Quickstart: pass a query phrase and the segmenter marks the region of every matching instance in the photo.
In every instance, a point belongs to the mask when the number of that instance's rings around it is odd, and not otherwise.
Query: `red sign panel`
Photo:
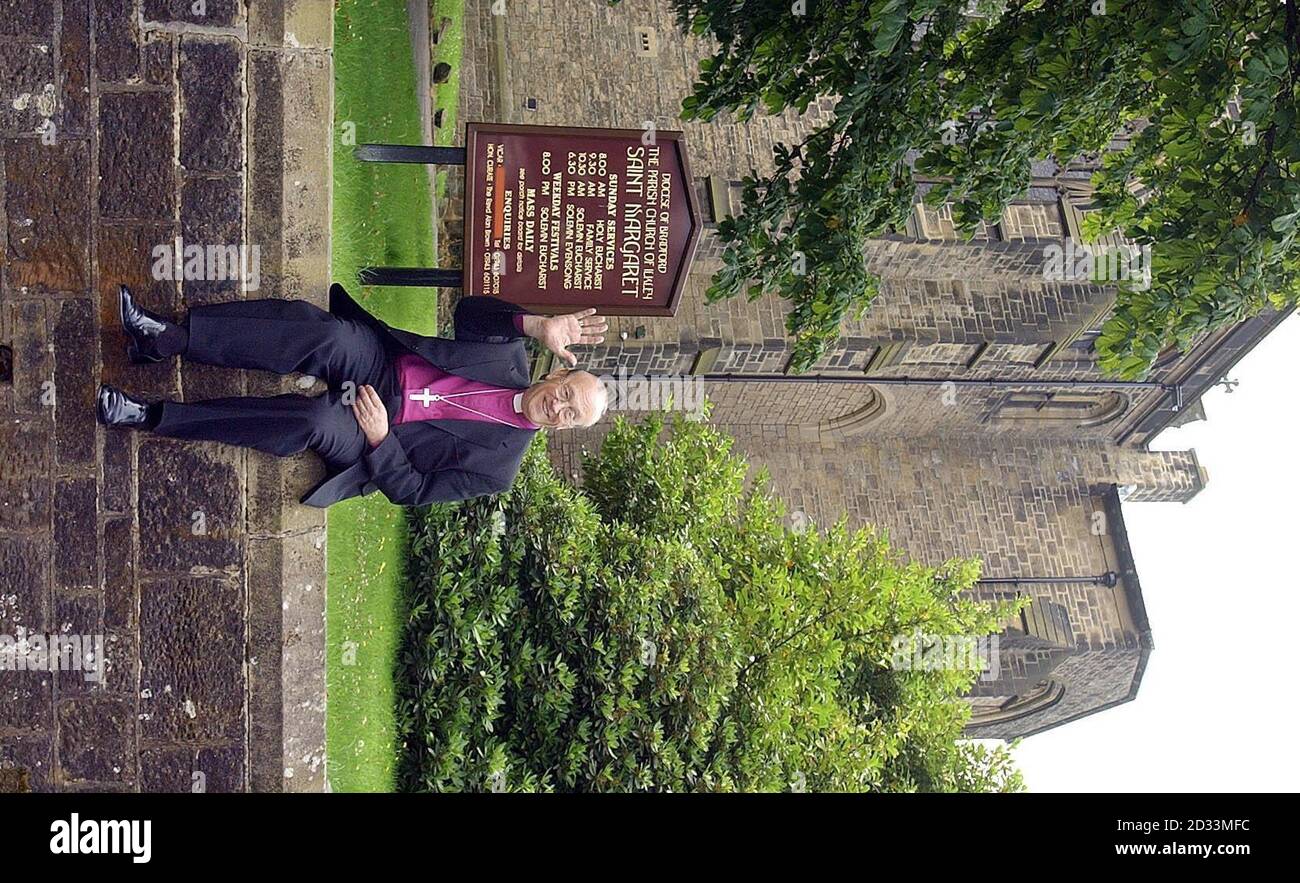
[[[693,258],[702,224],[681,133],[633,130],[469,123],[466,146],[464,294],[498,296],[538,312],[557,313],[593,306],[604,314],[673,316]]]

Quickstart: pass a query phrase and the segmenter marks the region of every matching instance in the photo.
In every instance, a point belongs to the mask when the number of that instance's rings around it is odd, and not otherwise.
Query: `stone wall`
[[[842,340],[813,371],[826,381],[808,386],[767,381],[705,384],[715,419],[754,466],[770,469],[774,488],[792,507],[824,525],[840,517],[886,530],[900,553],[933,564],[955,557],[981,557],[986,577],[1091,577],[1123,571],[1118,585],[1024,583],[1012,588],[1035,598],[1008,668],[1018,672],[1017,690],[1038,688],[1035,671],[1055,679],[1045,706],[1031,716],[982,729],[980,733],[1012,737],[1132,696],[1141,668],[1146,615],[1131,609],[1128,594],[1141,592],[1126,566],[1105,501],[1121,485],[1128,500],[1186,501],[1203,487],[1205,476],[1191,452],[1156,453],[1117,444],[1131,419],[1169,401],[1165,389],[1103,390],[1089,336],[1115,296],[1112,286],[1044,278],[1045,250],[1077,232],[1078,211],[1066,195],[1037,181],[997,224],[982,226],[972,241],[961,241],[947,208],[917,205],[905,228],[870,245],[863,259],[883,279],[878,299],[861,319],[845,318]],[[591,0],[506,5],[505,15],[493,15],[489,0],[467,2],[461,119],[527,123],[684,129],[700,192],[708,175],[727,183],[728,202],[718,212],[735,211],[740,178],[770,169],[773,143],[798,141],[829,109],[816,106],[806,118],[758,116],[750,122],[677,123],[676,114],[708,45],[680,35],[666,0],[627,0],[613,7]],[[615,317],[605,344],[583,353],[583,366],[601,372],[738,375],[782,374],[789,362],[788,305],[774,296],[709,303],[704,293],[718,264],[719,245],[710,213],[695,264],[674,318]],[[567,474],[580,480],[582,450],[597,450],[606,427],[551,437],[552,460]],[[996,387],[933,383],[864,385],[835,382],[848,376],[940,381],[992,379],[1012,382]],[[1152,379],[1175,381],[1195,358],[1164,360]],[[446,236],[459,239],[459,213],[447,215]],[[1046,163],[1035,175],[1071,174]]]
[[[328,286],[332,9],[316,0],[208,0],[203,16],[186,0],[45,0],[0,4],[0,215],[0,343],[13,349],[13,379],[0,387],[0,634],[103,634],[108,671],[102,682],[86,681],[83,672],[0,672],[0,767],[26,770],[26,784],[34,790],[318,790],[324,787],[324,514],[295,505],[311,471],[247,452],[104,431],[94,424],[94,393],[101,379],[145,396],[191,399],[279,391],[280,383],[190,364],[128,365],[116,316],[116,286],[128,283],[145,306],[172,317],[195,304],[242,297],[300,297],[323,303]],[[245,293],[236,282],[156,279],[153,249],[179,237],[188,242],[258,248],[261,287]]]
[[[1039,732],[1096,711],[1134,698],[1149,652],[1135,647],[1131,648],[1078,654],[1063,659],[1052,671],[1053,680],[1066,686],[1054,702],[1025,718],[1018,718],[971,728],[968,733],[973,737],[1011,740],[1022,736],[1030,731]]]

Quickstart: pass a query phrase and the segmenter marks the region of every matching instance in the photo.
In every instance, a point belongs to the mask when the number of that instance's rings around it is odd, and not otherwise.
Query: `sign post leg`
[[[359,281],[363,284],[395,286],[448,287],[460,287],[462,283],[462,270],[458,268],[426,268],[369,266],[361,269],[358,273]]]
[[[466,148],[423,145],[378,144],[369,143],[358,146],[354,153],[356,160],[364,162],[464,165],[466,160]],[[457,268],[422,268],[369,266],[359,270],[358,277],[362,284],[397,286],[460,287],[462,282],[462,271]]]
[[[466,158],[466,149],[462,147],[449,147],[425,145],[362,144],[355,149],[354,156],[358,161],[375,162],[464,165]]]

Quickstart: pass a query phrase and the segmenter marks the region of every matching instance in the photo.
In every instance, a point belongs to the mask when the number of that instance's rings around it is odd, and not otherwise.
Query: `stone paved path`
[[[309,463],[283,463],[241,451],[103,431],[93,422],[93,394],[101,378],[145,395],[190,398],[287,391],[291,381],[190,365],[128,366],[113,311],[116,286],[129,283],[145,305],[172,316],[195,304],[246,297],[303,297],[323,304],[328,283],[332,4],[325,0],[207,0],[200,16],[191,0],[0,0],[0,638],[57,633],[104,637],[109,666],[100,683],[76,671],[0,671],[0,787],[46,790],[318,790],[324,787],[324,517],[293,502],[315,476]],[[156,279],[155,249],[179,237],[191,244],[255,247],[260,287],[247,292],[236,281]]]

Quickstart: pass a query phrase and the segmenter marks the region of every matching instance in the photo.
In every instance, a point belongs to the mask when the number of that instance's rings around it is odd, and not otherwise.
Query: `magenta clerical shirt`
[[[539,429],[538,425],[528,420],[517,407],[522,389],[496,387],[442,371],[418,355],[406,354],[398,358],[395,363],[402,396],[402,405],[394,420],[394,425],[430,419],[464,419],[500,423],[526,429]],[[522,317],[517,315],[513,317],[516,328],[522,333]]]

